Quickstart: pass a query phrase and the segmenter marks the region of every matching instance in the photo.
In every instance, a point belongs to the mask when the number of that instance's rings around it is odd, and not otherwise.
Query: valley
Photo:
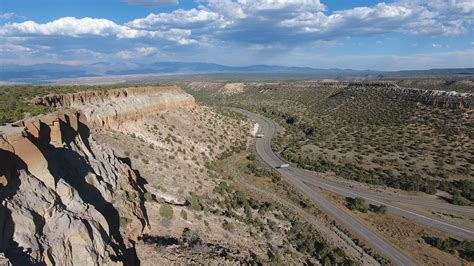
[[[24,106],[14,106],[2,113],[6,124],[0,127],[2,158],[1,176],[2,226],[0,257],[14,264],[53,263],[66,260],[73,264],[187,264],[191,263],[248,264],[315,264],[358,263],[366,265],[391,264],[466,264],[471,259],[474,212],[471,203],[471,148],[472,97],[467,86],[460,94],[408,89],[384,83],[293,82],[184,82],[180,80],[158,85],[59,86],[50,88],[27,85],[1,89],[4,98],[19,97]],[[395,133],[408,122],[413,128],[412,143],[403,140],[409,136]],[[447,254],[436,247],[436,242],[452,239],[453,252]],[[396,155],[415,162],[410,164],[390,159]],[[431,162],[426,169],[417,161],[427,156]],[[23,112],[25,106],[37,107],[38,113]],[[432,141],[421,147],[414,144],[429,137]],[[274,169],[286,161],[292,165],[288,168]],[[451,123],[441,123],[443,116],[450,116]],[[372,131],[383,139],[373,142]],[[350,205],[354,199],[361,199],[361,205]],[[242,108],[261,114],[250,113],[230,106]],[[404,148],[394,149],[397,142]],[[441,144],[430,148],[437,140]],[[442,157],[446,164],[438,165]]]

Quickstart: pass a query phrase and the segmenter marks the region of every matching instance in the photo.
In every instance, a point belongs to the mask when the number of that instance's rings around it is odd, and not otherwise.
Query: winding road
[[[474,230],[463,225],[456,224],[438,219],[418,210],[410,209],[402,205],[405,203],[414,204],[418,201],[405,196],[397,197],[392,195],[388,196],[381,193],[352,188],[342,184],[319,177],[314,173],[291,166],[287,168],[277,168],[277,166],[287,163],[277,156],[273,151],[271,147],[271,141],[276,131],[275,124],[269,119],[257,114],[242,109],[230,108],[233,111],[244,115],[259,123],[259,133],[264,134],[264,138],[258,138],[256,142],[256,149],[258,154],[262,159],[266,163],[277,170],[288,182],[298,189],[317,204],[319,208],[331,216],[357,236],[365,240],[376,250],[397,265],[415,265],[416,263],[399,249],[393,245],[388,241],[372,231],[349,214],[342,210],[333,203],[315,191],[311,186],[316,186],[320,188],[345,197],[362,197],[370,204],[378,205],[383,204],[387,206],[390,213],[404,217],[413,221],[448,233],[464,239],[474,240]],[[445,204],[440,204],[424,201],[419,201],[417,205],[424,207],[428,207],[438,209],[455,209],[458,211],[473,214],[474,208],[470,207],[462,207]]]

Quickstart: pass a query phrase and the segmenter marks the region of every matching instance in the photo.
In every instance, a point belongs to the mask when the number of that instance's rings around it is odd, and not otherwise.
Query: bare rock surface
[[[130,131],[148,115],[163,112],[173,108],[195,106],[194,98],[173,86],[161,87],[147,87],[85,92],[70,94],[49,96],[37,99],[36,103],[61,108],[59,112],[19,121],[12,125],[0,127],[0,255],[0,264],[26,265],[35,264],[58,265],[103,265],[120,264],[133,265],[139,263],[134,246],[138,238],[149,230],[149,224],[144,204],[145,182],[137,172],[131,168],[129,159],[116,156],[112,149],[97,143],[91,135],[91,131],[104,130],[122,130],[130,126]]]
[[[114,155],[112,150],[98,145],[91,136],[85,117],[81,112],[60,112],[29,120],[20,121],[14,126],[2,127],[0,141],[0,181],[0,199],[2,200],[0,226],[3,230],[0,239],[0,249],[12,263],[24,265],[33,263],[83,265],[110,264],[122,262],[135,262],[134,243],[146,228],[147,222],[146,214],[140,196],[143,191],[139,185],[140,179],[131,168]]]
[[[105,91],[91,91],[60,95],[55,95],[38,98],[37,103],[43,105],[57,107],[64,107],[77,109],[82,111],[87,118],[91,126],[96,129],[104,130],[108,129],[119,130],[132,126],[138,122],[141,123],[146,116],[166,111],[175,108],[191,107],[195,105],[195,101],[193,97],[175,86],[162,86],[158,87],[123,88]]]

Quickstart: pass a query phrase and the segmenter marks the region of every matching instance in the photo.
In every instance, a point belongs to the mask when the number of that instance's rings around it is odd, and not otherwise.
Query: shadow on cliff
[[[11,211],[4,206],[0,204],[0,252],[4,253],[13,265],[33,265],[30,257],[13,239],[13,235],[15,227],[12,217]],[[8,183],[5,187],[0,187],[0,202],[16,194],[21,184],[20,178],[19,178],[21,169],[22,170],[26,171],[27,167],[24,161],[14,154],[8,151],[0,150],[0,176],[4,176],[7,177]]]
[[[117,157],[119,161],[129,166],[129,167],[133,172],[136,177],[137,181],[136,183],[132,182],[131,183],[134,188],[140,193],[140,208],[144,216],[146,224],[143,225],[145,226],[149,226],[149,220],[147,212],[145,205],[145,199],[144,195],[147,191],[145,187],[148,183],[145,178],[143,178],[138,170],[136,170],[132,167],[132,163],[130,159],[126,157],[125,158]]]
[[[139,263],[135,248],[127,248],[120,232],[120,217],[119,213],[110,202],[105,199],[97,188],[86,181],[86,177],[94,172],[85,158],[71,148],[71,144],[75,141],[79,132],[80,136],[89,153],[92,152],[89,141],[90,132],[87,126],[79,122],[78,128],[78,133],[72,128],[67,124],[61,122],[61,133],[62,141],[66,145],[63,147],[56,147],[50,144],[50,138],[51,134],[50,129],[46,124],[40,123],[41,141],[36,143],[48,162],[48,169],[54,178],[56,183],[61,179],[64,180],[76,190],[81,198],[84,202],[93,206],[103,215],[108,224],[111,237],[113,241],[109,241],[111,245],[118,257],[111,258],[115,261],[121,261],[126,265],[138,265]],[[103,177],[96,175],[97,180],[102,181]]]

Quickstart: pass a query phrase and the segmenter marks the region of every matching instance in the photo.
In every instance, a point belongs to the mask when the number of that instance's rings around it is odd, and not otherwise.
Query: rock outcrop
[[[37,99],[35,103],[48,106],[72,108],[80,110],[84,113],[92,128],[102,130],[120,130],[143,122],[144,117],[148,115],[163,112],[173,108],[191,107],[195,105],[195,100],[191,95],[186,93],[176,86],[162,86],[158,87],[150,87],[128,88],[116,89],[104,91],[90,91],[60,95],[45,96]]]
[[[429,106],[433,106],[441,108],[458,109],[472,109],[474,106],[474,94],[470,93],[464,93],[453,91],[433,90],[414,88],[404,88],[390,82],[361,82],[359,83],[349,83],[348,86],[349,91],[352,90],[358,91],[365,90],[378,91],[391,98],[401,100],[416,102]]]
[[[0,250],[13,265],[45,264],[50,265],[96,265],[120,263],[133,264],[137,261],[134,252],[134,243],[147,227],[146,212],[143,205],[143,190],[139,176],[134,172],[124,159],[117,158],[111,149],[97,144],[91,136],[86,117],[81,111],[63,111],[31,119],[20,121],[13,125],[0,127],[0,216]],[[61,103],[66,105],[66,96]],[[71,107],[74,102],[67,102]]]

